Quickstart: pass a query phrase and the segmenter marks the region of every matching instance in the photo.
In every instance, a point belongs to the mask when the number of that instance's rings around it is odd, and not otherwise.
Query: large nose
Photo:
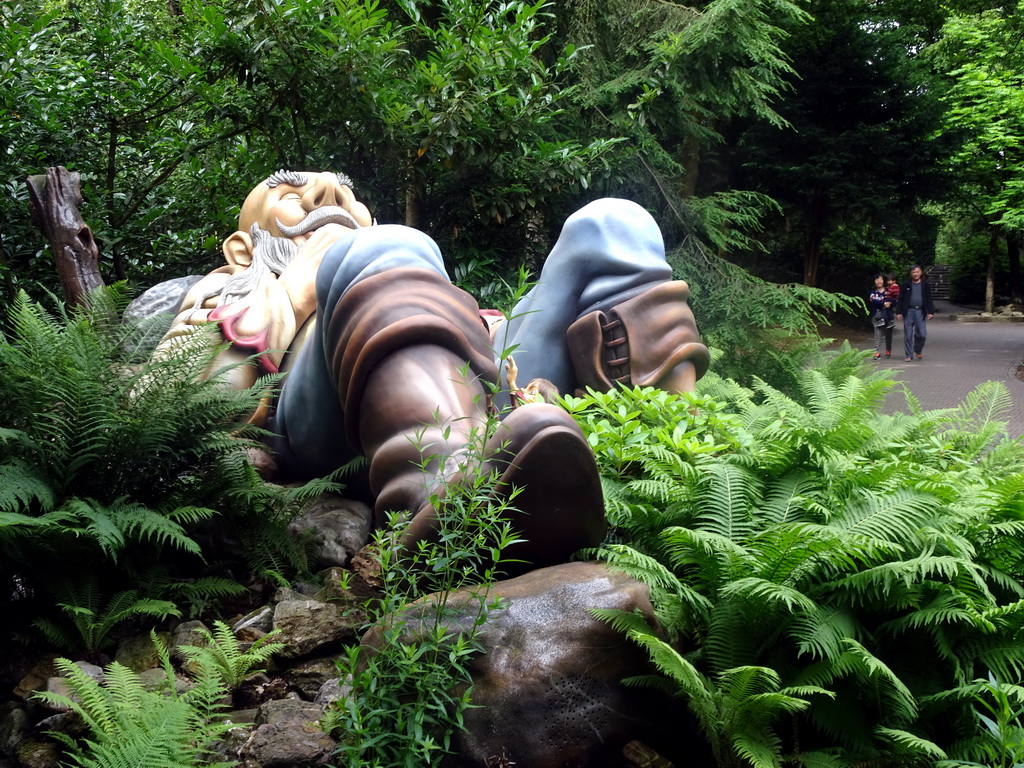
[[[338,182],[334,174],[323,173],[315,175],[313,182],[303,194],[301,199],[302,207],[307,211],[326,206],[343,206],[344,202],[342,186]]]

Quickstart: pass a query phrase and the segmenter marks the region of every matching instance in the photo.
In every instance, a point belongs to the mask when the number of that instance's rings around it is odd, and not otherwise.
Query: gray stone
[[[274,641],[282,643],[286,646],[278,655],[290,659],[308,655],[318,650],[337,645],[346,640],[354,639],[356,626],[344,620],[336,606],[311,600],[287,600],[276,605],[274,616],[274,628],[280,631]]]
[[[140,682],[145,689],[152,691],[162,690],[168,685],[168,679],[165,670],[161,667],[144,670],[138,674]],[[173,681],[174,689],[176,693],[181,694],[189,690],[192,686],[189,680],[176,675]]]
[[[336,701],[344,698],[350,695],[352,690],[351,684],[342,680],[341,678],[336,677],[325,681],[317,693],[314,702],[324,712]]]
[[[347,499],[328,493],[310,501],[288,527],[291,534],[298,536],[308,535],[313,543],[312,557],[315,569],[324,569],[336,566],[346,567],[353,556],[369,542],[373,516],[369,506],[361,502]]]
[[[52,742],[30,739],[23,742],[18,746],[16,756],[21,768],[58,768],[59,762],[59,751],[56,744]]]
[[[228,763],[233,765],[238,763],[240,751],[252,732],[251,721],[251,716],[247,721],[237,720],[230,718],[225,718],[226,721],[240,723],[236,726],[228,729],[219,739],[208,745],[208,751],[203,760],[203,765],[219,762]],[[251,709],[238,712],[239,717],[244,717],[244,713],[254,713]],[[230,716],[237,713],[229,713]]]
[[[327,734],[312,725],[289,722],[260,725],[251,734],[239,754],[247,768],[305,768],[326,763],[331,756],[336,743]]]
[[[151,635],[147,634],[125,638],[118,646],[114,660],[135,672],[139,672],[159,666],[160,662],[157,648],[154,644]],[[157,633],[157,640],[165,645],[169,644],[171,636],[166,632]]]
[[[54,676],[47,680],[45,688],[46,692],[64,696],[73,700],[78,699],[66,677],[60,676]],[[96,665],[90,664],[84,661],[78,661],[73,663],[89,677],[98,683],[103,683],[105,676],[103,669]],[[44,708],[52,712],[68,712],[68,707],[59,704],[42,701]]]
[[[31,721],[24,706],[10,702],[0,705],[0,753],[11,755],[14,754],[19,744],[31,734]]]
[[[321,714],[319,707],[313,703],[294,699],[286,698],[267,702],[259,707],[254,721],[257,726],[264,725],[273,725],[281,723],[300,723],[315,724]]]
[[[56,675],[55,660],[57,655],[50,653],[41,658],[20,681],[13,692],[18,698],[29,699],[36,691],[44,690],[48,679]]]
[[[123,315],[126,319],[141,320],[163,314],[173,316],[179,312],[182,301],[188,292],[203,276],[199,275],[190,275],[165,281],[152,286],[130,302]]]
[[[208,644],[204,633],[210,633],[209,627],[201,621],[191,619],[176,626],[170,635],[170,645],[172,649],[172,653],[176,658],[180,657],[179,647],[186,645],[204,647]]]
[[[241,640],[253,642],[263,637],[273,629],[273,622],[274,610],[269,606],[263,606],[256,609],[232,625],[232,632]]]
[[[50,716],[39,721],[36,725],[36,730],[43,733],[55,732],[74,737],[84,736],[89,732],[89,728],[81,715],[73,711],[65,711]]]
[[[288,670],[288,677],[292,686],[299,691],[302,696],[308,700],[314,700],[322,686],[329,680],[338,676],[338,670],[335,657],[325,657],[321,658],[308,660],[292,666]]]

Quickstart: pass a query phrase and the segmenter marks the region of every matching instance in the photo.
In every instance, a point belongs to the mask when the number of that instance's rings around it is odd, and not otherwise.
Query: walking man
[[[923,279],[923,271],[919,265],[913,265],[909,271],[909,280],[901,288],[897,318],[904,322],[905,361],[919,360],[923,358],[923,349],[927,336],[926,321],[932,319],[934,312],[934,306],[930,284]]]

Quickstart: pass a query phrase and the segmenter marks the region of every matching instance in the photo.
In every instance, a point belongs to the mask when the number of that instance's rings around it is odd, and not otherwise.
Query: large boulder
[[[623,686],[623,678],[652,673],[649,659],[639,647],[592,614],[593,608],[640,612],[653,628],[657,623],[645,585],[599,563],[572,563],[540,569],[494,585],[486,599],[500,598],[500,607],[491,610],[478,638],[485,649],[469,663],[474,685],[472,696],[474,707],[465,712],[465,731],[456,734],[456,754],[446,759],[445,766],[483,768],[496,763],[541,768],[622,766],[624,762],[623,750],[629,742],[641,741],[677,764],[702,765],[707,749],[682,705],[649,689]],[[447,606],[463,609],[445,622],[457,632],[471,632],[479,615],[480,597],[469,590],[451,594]],[[420,631],[429,632],[436,595],[418,603],[405,615],[405,641],[416,642]],[[380,628],[371,629],[362,641],[372,647],[381,642]]]

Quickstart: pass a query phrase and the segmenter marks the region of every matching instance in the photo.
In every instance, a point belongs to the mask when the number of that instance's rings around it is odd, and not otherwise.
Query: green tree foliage
[[[147,1],[86,0],[80,3],[18,3],[7,6],[0,30],[0,83],[0,172],[8,192],[3,201],[3,245],[9,301],[17,284],[31,289],[32,281],[47,282],[50,257],[38,253],[44,241],[29,224],[25,178],[52,165],[64,165],[82,174],[85,218],[102,248],[102,272],[109,280],[126,279],[148,282],[165,271],[169,263],[210,264],[219,237],[233,230],[234,214],[255,173],[235,137],[252,128],[253,119],[239,119],[256,111],[237,106],[245,94],[206,54],[211,39],[223,33],[190,4],[173,14],[166,3]]]
[[[943,149],[940,142],[928,141],[938,124],[939,108],[915,51],[921,47],[917,26],[904,26],[887,5],[859,0],[816,0],[807,5],[815,20],[792,33],[785,47],[796,73],[791,90],[775,107],[787,124],[781,128],[761,122],[748,125],[739,136],[731,162],[735,181],[774,198],[782,207],[783,219],[775,219],[765,240],[769,251],[782,256],[790,274],[765,267],[763,274],[781,280],[798,279],[811,286],[843,265],[835,238],[841,227],[861,232],[857,250],[870,257],[875,250],[892,250],[905,241],[914,252],[910,259],[929,263],[934,230],[918,212],[919,201],[938,198],[943,192],[935,167]],[[861,280],[883,264],[867,266],[856,261],[851,266]]]
[[[928,51],[936,67],[945,75],[943,100],[947,107],[941,131],[957,140],[957,150],[948,161],[947,170],[958,180],[957,194],[952,203],[954,215],[978,221],[989,234],[989,247],[986,262],[986,309],[991,312],[994,303],[996,269],[1001,239],[1007,239],[1010,245],[1010,289],[1016,301],[1024,300],[1021,284],[1019,237],[1024,225],[1024,153],[1021,149],[1024,133],[1021,88],[1024,83],[1024,58],[1019,49],[1019,40],[1024,24],[1024,5],[1018,3],[1015,7],[950,16],[942,30],[942,37]]]
[[[1006,389],[996,382],[979,388],[958,408],[924,412],[908,394],[908,413],[880,414],[880,403],[895,384],[881,373],[860,372],[858,353],[848,352],[801,374],[799,396],[790,397],[761,382],[749,390],[711,375],[702,381],[699,394],[673,398],[652,392],[630,391],[568,400],[597,450],[615,534],[601,555],[649,583],[669,639],[655,637],[623,616],[615,619],[652,653],[652,659],[700,720],[723,765],[847,764],[869,760],[881,765],[967,755],[957,740],[978,733],[966,688],[990,673],[1016,681],[1024,670],[1021,611],[1024,570],[1020,492],[1024,478],[1024,447],[1008,439],[1001,418],[1010,404]]]
[[[687,5],[639,0],[621,0],[599,3],[588,0],[574,0],[560,7],[558,22],[562,36],[580,49],[577,66],[579,85],[575,93],[577,131],[625,139],[603,189],[649,206],[663,224],[671,248],[696,228],[703,238],[706,229],[735,245],[751,232],[744,215],[760,215],[767,202],[713,182],[700,185],[701,161],[709,149],[724,141],[723,130],[731,118],[756,116],[776,125],[782,124],[774,103],[792,71],[781,48],[786,25],[797,25],[808,18],[796,3],[779,0],[715,0]],[[696,217],[685,205],[700,191],[705,200]]]
[[[544,2],[484,3],[450,0],[440,3],[305,0],[293,3],[193,2],[87,0],[82,3],[57,3],[40,18],[36,3],[16,4],[0,28],[4,68],[0,70],[0,175],[11,195],[4,200],[3,263],[10,302],[19,280],[46,282],[48,258],[38,256],[41,240],[28,223],[24,177],[60,163],[82,173],[86,219],[100,242],[106,276],[146,283],[188,270],[204,272],[217,261],[217,243],[233,229],[237,208],[249,188],[276,168],[335,168],[350,173],[382,222],[409,222],[435,234],[449,252],[476,255],[481,265],[494,261],[498,243],[505,255],[494,276],[509,270],[508,242],[525,242],[526,210],[545,210],[544,200],[585,186],[614,141],[570,138],[552,127],[570,90],[561,79],[574,51],[565,47],[548,62],[537,53],[551,38],[544,30],[550,14]]]

